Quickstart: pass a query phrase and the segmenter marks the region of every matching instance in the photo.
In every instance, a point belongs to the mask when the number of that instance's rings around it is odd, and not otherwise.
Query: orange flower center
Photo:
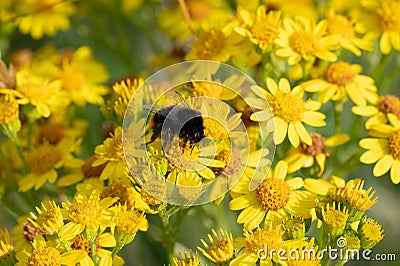
[[[260,20],[262,21],[257,21],[250,30],[252,39],[258,40],[258,43],[263,44],[264,44],[265,47],[269,45],[273,44],[274,40],[277,38],[279,30],[279,26],[276,25],[268,22],[264,20]]]
[[[256,197],[259,203],[264,210],[269,210],[276,211],[284,208],[289,200],[291,190],[288,184],[284,180],[276,178],[268,178],[256,189]]]
[[[389,149],[392,155],[395,159],[400,160],[400,130],[398,130],[392,134],[389,139]]]
[[[386,113],[391,113],[395,115],[400,119],[400,100],[398,97],[389,95],[384,97],[380,104],[380,109],[383,113],[388,114]]]
[[[317,43],[318,43],[316,38],[312,33],[304,31],[299,31],[301,32],[296,32],[291,35],[289,39],[289,43],[293,50],[299,54],[302,55],[313,55],[315,51],[317,48]]]
[[[376,12],[379,23],[383,31],[400,31],[400,2],[396,1],[392,1],[388,0],[389,1],[382,1],[381,5],[377,10]]]
[[[211,30],[203,33],[197,40],[195,44],[194,44],[192,48],[193,50],[196,54],[199,60],[200,59],[212,59],[222,51],[224,47],[225,41],[225,37],[221,30],[217,29],[213,29]]]
[[[323,75],[324,79],[328,82],[340,86],[344,86],[352,83],[357,74],[351,67],[349,63],[343,62],[337,62],[339,63],[334,63],[329,65],[325,71]]]
[[[289,123],[300,122],[302,119],[302,115],[306,110],[305,105],[303,101],[299,95],[294,95],[290,93],[283,93],[282,91],[278,90],[274,98],[271,102],[271,107],[275,115],[280,117]]]
[[[91,220],[95,220],[97,217],[101,216],[101,211],[99,207],[95,203],[89,202],[76,202],[71,204],[69,208],[69,218],[72,222],[80,224],[88,224]]]
[[[82,89],[86,83],[86,79],[84,75],[80,70],[73,66],[69,65],[65,65],[63,70],[61,73],[60,80],[62,81],[63,87],[65,90],[70,91],[78,91]]]
[[[39,146],[31,157],[27,159],[28,164],[29,163],[32,173],[37,174],[43,174],[54,168],[56,164],[60,161],[62,156],[60,151],[54,146],[47,143],[44,144]]]

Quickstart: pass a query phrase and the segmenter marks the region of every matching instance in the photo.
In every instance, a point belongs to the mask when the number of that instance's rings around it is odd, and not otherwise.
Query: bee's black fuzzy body
[[[199,143],[204,136],[204,130],[203,119],[201,113],[195,110],[189,108],[185,108],[178,106],[174,105],[172,106],[166,107],[156,112],[152,118],[152,128],[153,132],[151,138],[150,143],[154,141],[159,137],[161,137],[161,133],[164,129],[165,134],[171,138],[174,136],[179,136],[179,139],[183,140],[183,146],[184,148],[189,141],[189,146]]]

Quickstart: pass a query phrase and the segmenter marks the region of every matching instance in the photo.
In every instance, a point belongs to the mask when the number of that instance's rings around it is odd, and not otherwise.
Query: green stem
[[[164,242],[166,246],[166,250],[168,261],[172,266],[174,263],[174,246],[176,241],[178,237],[178,232],[183,219],[188,212],[189,208],[184,208],[173,206],[168,210],[165,208],[159,211],[159,218],[162,228],[164,236],[163,235]],[[174,221],[171,224],[171,217],[175,212],[176,214]]]
[[[121,243],[117,243],[116,247],[113,249],[112,253],[112,257],[113,259],[117,256],[119,252],[124,246],[125,245]]]
[[[26,215],[25,211],[21,208],[13,201],[12,201],[5,196],[3,196],[1,200],[1,205],[2,205],[12,214],[18,217],[19,216]]]
[[[374,78],[377,83],[380,83],[382,76],[385,72],[384,70],[386,69],[393,56],[394,52],[390,52],[392,53],[386,55],[382,55],[380,62],[379,62],[371,72],[371,76]]]
[[[95,266],[98,266],[99,264],[97,253],[97,251],[96,238],[89,238],[90,245],[91,247],[92,255],[92,259]]]

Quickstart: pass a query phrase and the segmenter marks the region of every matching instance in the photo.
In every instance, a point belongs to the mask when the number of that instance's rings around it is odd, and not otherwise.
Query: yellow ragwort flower
[[[286,161],[279,161],[274,170],[270,169],[263,182],[258,186],[256,190],[248,191],[249,185],[240,186],[240,190],[236,189],[239,195],[235,195],[229,204],[230,209],[235,210],[242,210],[237,219],[237,223],[243,223],[246,230],[250,230],[256,228],[262,221],[265,217],[266,221],[272,221],[276,222],[281,221],[287,216],[286,211],[295,216],[300,216],[306,218],[310,217],[310,212],[314,205],[315,195],[309,192],[299,190],[303,185],[303,180],[299,177],[285,181],[288,167]]]
[[[370,40],[368,35],[366,35],[362,38],[357,37],[355,30],[355,22],[344,16],[336,13],[333,9],[329,9],[325,14],[325,18],[327,22],[327,33],[334,36],[338,39],[340,46],[358,56],[361,56],[361,50],[370,51],[372,50],[372,41]]]
[[[400,120],[395,114],[387,113],[389,122],[390,120],[390,125],[384,124],[376,124],[372,125],[369,134],[375,138],[366,138],[361,140],[359,144],[363,148],[368,150],[360,156],[360,161],[366,164],[375,164],[373,171],[373,176],[382,176],[390,170],[390,176],[393,183],[396,184],[400,183]]]
[[[353,106],[351,111],[355,114],[366,117],[370,117],[365,123],[365,127],[367,130],[371,129],[371,126],[375,124],[384,124],[388,123],[387,114],[390,113],[396,115],[400,120],[400,100],[397,96],[393,95],[386,95],[379,100],[378,106],[369,105],[365,106]]]
[[[245,248],[242,254],[233,259],[229,265],[233,266],[246,265],[253,265],[260,260],[261,264],[265,263],[265,265],[272,263],[272,260],[276,261],[275,257],[271,258],[269,252],[271,249],[278,250],[285,247],[283,237],[284,232],[279,230],[279,227],[275,227],[268,223],[262,228],[258,228],[254,231],[244,230],[244,237],[239,237],[234,239],[234,247],[240,249]],[[260,255],[266,258],[263,259],[259,258]],[[266,246],[268,250],[265,250]]]
[[[296,20],[286,19],[283,22],[283,30],[281,30],[278,37],[275,41],[275,43],[279,48],[274,52],[277,56],[288,60],[288,65],[294,65],[298,63],[303,59],[306,61],[311,61],[317,58],[330,62],[337,61],[337,56],[331,51],[339,48],[337,39],[331,35],[326,35],[326,30],[327,26],[326,21],[321,21],[316,25],[312,19],[308,19],[304,17],[297,17]]]
[[[11,123],[15,121],[19,118],[19,107],[18,103],[14,97],[13,95],[9,95],[5,94],[6,95],[0,95],[0,125],[7,124]]]
[[[243,21],[243,26],[235,27],[235,31],[239,34],[248,38],[253,43],[257,45],[262,49],[265,49],[273,45],[275,40],[278,36],[279,31],[280,27],[280,21],[281,11],[266,11],[266,6],[259,6],[257,9],[256,14],[253,14],[247,10],[238,7],[238,16],[241,21]]]
[[[37,146],[33,151],[29,153],[26,160],[29,166],[31,171],[24,176],[18,181],[19,191],[25,192],[33,188],[37,190],[43,186],[47,182],[54,184],[58,177],[57,169],[58,169],[64,166],[70,166],[81,163],[79,159],[73,157],[71,153],[77,149],[79,142],[73,139],[63,139],[56,145],[52,145],[46,142]]]
[[[35,39],[40,39],[45,35],[52,36],[56,34],[58,30],[65,30],[69,28],[70,24],[70,16],[74,14],[76,10],[74,3],[72,1],[54,0],[30,0],[28,1],[20,1],[16,2],[15,13],[19,15],[16,21],[19,27],[19,30],[24,34],[30,34]]]
[[[181,252],[179,252],[179,257],[174,257],[174,260],[175,266],[198,266],[200,265],[200,261],[198,252],[196,250],[196,253],[194,255],[193,252],[190,248],[190,254],[188,255],[186,250],[184,250],[183,256]]]
[[[61,91],[61,81],[56,79],[57,80],[50,80],[46,78],[33,74],[28,68],[24,68],[16,73],[16,91],[13,93],[18,97],[26,101],[23,104],[29,103],[36,107],[37,112],[42,116],[46,118],[54,111],[56,106],[65,101],[63,99],[64,95]]]
[[[39,236],[34,239],[33,244],[33,251],[29,252],[24,250],[16,254],[16,258],[18,259],[18,263],[16,265],[20,266],[31,265],[74,265],[78,263],[84,259],[87,253],[83,250],[61,251],[57,248],[53,246],[42,237],[44,236]]]
[[[186,60],[212,60],[222,62],[228,61],[231,57],[236,55],[241,52],[240,45],[242,37],[234,32],[231,25],[228,24],[224,26],[217,26],[208,30],[203,30],[197,38],[195,38],[194,44],[190,46],[191,50],[185,57]]]
[[[114,130],[114,134],[110,134],[111,136],[104,140],[103,144],[96,146],[95,151],[97,158],[92,164],[92,166],[98,166],[107,163],[105,167],[100,176],[100,179],[103,180],[109,179],[112,181],[121,183],[130,183],[130,182],[127,176],[127,168],[125,162],[124,154],[124,150],[122,142],[122,127],[118,127]]]
[[[102,95],[108,93],[108,88],[100,84],[108,80],[108,74],[105,67],[98,61],[94,59],[90,48],[86,46],[82,46],[72,53],[62,57],[61,68],[57,75],[62,84],[62,88],[73,103],[82,106],[88,103],[100,105],[103,104],[103,100]]]
[[[359,74],[362,69],[360,65],[355,64],[351,65],[346,62],[337,62],[329,65],[327,67],[324,71],[321,78],[314,79],[301,84],[305,91],[312,92],[319,92],[319,101],[324,104],[330,100],[337,101],[341,101],[347,96],[356,104],[363,107],[367,102],[376,104],[378,100],[377,89],[372,78],[371,77]]]
[[[129,208],[125,205],[118,204],[117,206],[113,207],[115,212],[114,211],[113,219],[115,223],[115,228],[114,235],[117,243],[125,244],[129,244],[134,238],[138,230],[144,231],[148,231],[148,222],[144,213],[134,209],[135,208]]]
[[[212,231],[213,237],[208,233],[208,238],[210,242],[209,246],[202,238],[201,241],[205,249],[198,247],[198,250],[213,263],[220,264],[228,263],[232,259],[234,255],[234,251],[232,234],[226,231],[221,228],[219,232],[220,232],[220,238],[213,228]]]
[[[393,48],[398,51],[400,50],[400,2],[396,0],[375,0],[373,1],[362,1],[361,4],[371,12],[367,13],[364,13],[360,15],[358,24],[356,26],[356,30],[363,33],[368,32],[376,36],[380,37],[379,43],[380,49],[383,54],[389,54]]]
[[[304,92],[303,87],[297,86],[292,89],[291,90],[289,81],[282,77],[277,85],[273,79],[267,78],[266,82],[269,92],[267,92],[263,89],[260,89],[270,104],[252,104],[252,107],[263,110],[252,114],[251,119],[258,121],[269,121],[266,128],[273,128],[275,125],[274,138],[275,145],[283,142],[287,134],[291,144],[295,147],[299,147],[300,140],[308,145],[312,145],[312,139],[303,124],[304,123],[316,127],[321,127],[326,125],[325,120],[325,115],[316,111],[320,108],[321,104],[318,102],[310,100],[305,101],[303,100]],[[273,117],[270,116],[269,108],[271,109]]]
[[[292,246],[288,249],[286,254],[288,254],[287,259],[287,266],[319,266],[322,264],[321,261],[322,256],[321,255],[321,250],[319,250],[318,245],[314,245],[315,239],[313,236],[310,240],[306,240],[302,239],[297,245]],[[292,257],[290,254],[297,254]],[[294,250],[299,252],[294,253]]]
[[[64,224],[63,221],[63,217],[61,213],[60,207],[53,201],[41,202],[42,208],[36,207],[37,215],[31,212],[30,214],[32,218],[28,218],[28,220],[34,227],[39,229],[43,233],[52,235],[53,233],[58,231]]]
[[[69,222],[62,227],[59,232],[59,236],[63,239],[70,240],[85,230],[96,234],[100,226],[107,227],[114,225],[109,208],[119,199],[108,197],[100,200],[100,193],[95,190],[89,197],[81,193],[78,193],[73,202],[63,202],[62,214],[64,219],[69,220]]]
[[[291,148],[286,155],[284,160],[288,163],[288,173],[292,173],[302,168],[309,168],[313,166],[316,162],[319,168],[319,172],[315,175],[320,176],[324,173],[326,160],[330,156],[330,152],[325,147],[336,147],[341,145],[345,143],[350,140],[350,136],[346,134],[337,134],[333,136],[326,139],[321,135],[316,133],[310,133],[312,140],[312,145],[308,145],[301,141],[299,147],[295,148]]]
[[[364,219],[360,222],[358,230],[362,248],[371,248],[380,242],[384,237],[384,230],[381,229],[381,226],[378,222],[373,219],[368,217],[364,217]]]
[[[0,228],[0,262],[7,260],[7,258],[11,256],[12,253],[14,248],[9,234],[7,229],[4,229]]]
[[[324,224],[325,225],[324,230],[326,230],[326,233],[330,235],[333,239],[343,234],[349,215],[348,213],[348,209],[344,206],[339,203],[333,202],[333,204],[327,204],[327,206],[326,207],[322,209],[322,216]]]

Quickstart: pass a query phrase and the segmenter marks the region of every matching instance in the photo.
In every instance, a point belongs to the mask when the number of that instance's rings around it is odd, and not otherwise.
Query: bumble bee
[[[183,104],[179,105],[175,104],[170,106],[162,108],[156,112],[154,114],[150,121],[150,123],[152,130],[152,135],[150,140],[147,144],[154,142],[163,133],[166,138],[162,141],[170,141],[174,136],[178,136],[184,149],[189,142],[189,146],[192,147],[200,142],[204,137],[204,127],[202,115],[199,111],[194,110]],[[176,92],[180,99],[184,98]]]

